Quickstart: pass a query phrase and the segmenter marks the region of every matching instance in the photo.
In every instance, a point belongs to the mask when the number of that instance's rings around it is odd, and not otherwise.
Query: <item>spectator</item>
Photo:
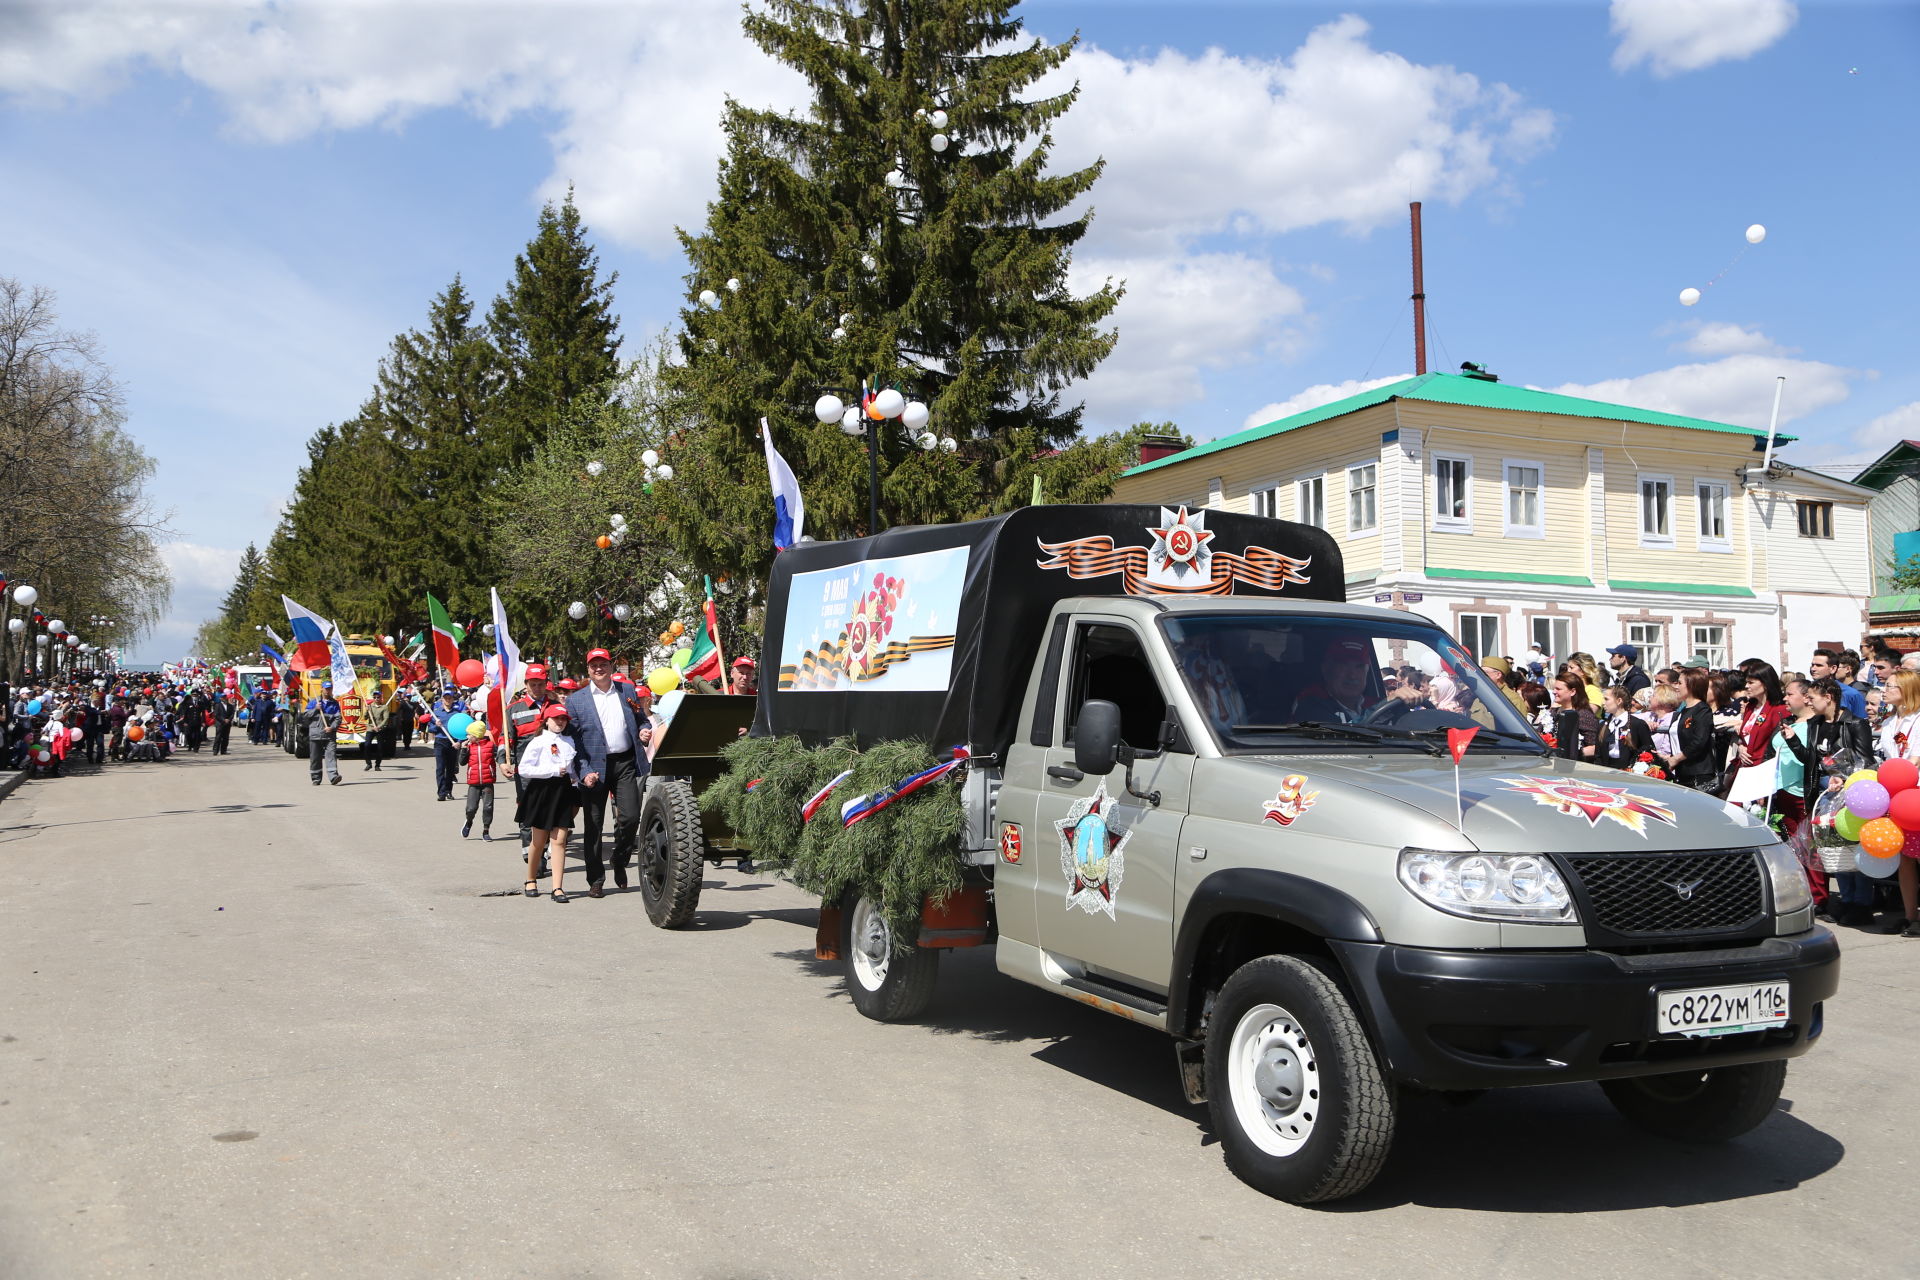
[[[1651,681],[1639,665],[1640,655],[1636,645],[1624,643],[1607,649],[1609,663],[1615,683],[1624,686],[1629,703],[1633,694],[1650,685]]]
[[[1533,727],[1544,736],[1552,733],[1551,693],[1545,686],[1535,681],[1529,681],[1522,685],[1520,692],[1527,709],[1526,718]]]
[[[1639,760],[1640,755],[1652,751],[1652,737],[1649,727],[1631,712],[1629,693],[1623,683],[1615,683],[1603,692],[1603,706],[1606,716],[1600,730],[1597,755],[1598,762],[1619,769],[1628,769]]]
[[[1573,666],[1581,675],[1589,690],[1596,694],[1603,686],[1605,682],[1596,659],[1590,654],[1583,652],[1577,652],[1569,656],[1567,664],[1563,664],[1563,671],[1567,665]]]
[[[1789,714],[1779,677],[1770,664],[1755,660],[1749,669],[1745,682],[1746,703],[1741,715],[1736,748],[1736,762],[1741,767],[1765,763],[1774,753],[1773,738]]]
[[[1714,727],[1708,702],[1709,680],[1705,670],[1688,669],[1685,678],[1685,694],[1672,729],[1675,751],[1666,757],[1670,777],[1681,784],[1697,790],[1710,790],[1719,780],[1719,770],[1714,757]]]
[[[1881,692],[1888,711],[1877,736],[1878,753],[1882,761],[1900,758],[1920,761],[1920,714],[1920,673],[1895,668],[1890,670],[1887,683]]]
[[[1808,669],[1809,683],[1817,687],[1821,681],[1830,679],[1834,680],[1839,691],[1842,709],[1864,722],[1867,712],[1863,694],[1849,683],[1841,679],[1838,661],[1840,655],[1837,651],[1823,647],[1815,650]]]
[[[1914,650],[1903,655],[1899,661],[1900,668],[1920,672],[1920,650]]]
[[[1578,760],[1592,760],[1598,747],[1599,727],[1598,718],[1591,706],[1587,684],[1579,668],[1570,660],[1555,677],[1551,687],[1553,702],[1553,735],[1557,744],[1556,751],[1561,757]]]
[[[1862,661],[1859,654],[1851,649],[1844,649],[1833,659],[1838,673],[1836,677],[1841,683],[1850,685],[1864,697],[1873,686],[1861,677]]]
[[[1673,667],[1669,666],[1660,668],[1654,675],[1654,684],[1678,690],[1680,683],[1680,673]]]

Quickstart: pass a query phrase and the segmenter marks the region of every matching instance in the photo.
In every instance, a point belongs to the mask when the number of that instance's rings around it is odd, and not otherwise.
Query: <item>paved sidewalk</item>
[[[1227,1174],[1200,1109],[1183,1104],[1165,1038],[998,976],[984,950],[952,956],[925,1024],[882,1027],[853,1012],[833,967],[812,960],[813,902],[783,883],[711,872],[697,928],[669,935],[649,927],[637,893],[559,905],[520,898],[516,843],[458,839],[461,805],[433,801],[431,756],[402,757],[376,776],[343,759],[344,786],[310,788],[303,761],[238,742],[231,758],[187,758],[26,785],[0,813],[0,1276],[15,1280],[97,1277],[569,1276],[946,1276],[1675,1277],[1911,1277],[1920,1263],[1903,1207],[1920,1174],[1908,1095],[1920,1048],[1920,943],[1846,932],[1846,971],[1823,1046],[1794,1066],[1781,1113],[1728,1148],[1691,1149],[1635,1135],[1589,1086],[1508,1093],[1409,1114],[1387,1172],[1364,1196],[1316,1211],[1265,1200]]]

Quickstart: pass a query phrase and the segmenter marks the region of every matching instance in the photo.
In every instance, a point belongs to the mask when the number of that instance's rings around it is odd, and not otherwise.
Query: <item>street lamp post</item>
[[[888,387],[870,394],[863,388],[858,390],[836,387],[822,387],[823,393],[813,406],[817,419],[823,424],[838,423],[847,435],[866,438],[869,478],[869,537],[880,532],[879,509],[878,425],[882,421],[899,420],[910,440],[925,452],[938,447],[952,453],[958,445],[950,438],[942,440],[925,430],[931,415],[927,406],[919,401],[909,401],[898,388]],[[842,403],[841,395],[857,398],[854,403]]]

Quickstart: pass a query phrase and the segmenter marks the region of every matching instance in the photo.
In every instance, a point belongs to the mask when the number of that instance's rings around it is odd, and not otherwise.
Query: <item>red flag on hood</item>
[[[1476,728],[1448,728],[1447,733],[1448,746],[1454,762],[1457,766],[1470,743],[1480,730]]]

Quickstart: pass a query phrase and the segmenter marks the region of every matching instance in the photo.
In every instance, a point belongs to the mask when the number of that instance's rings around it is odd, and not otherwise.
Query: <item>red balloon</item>
[[[1895,758],[1879,766],[1876,775],[1877,780],[1893,795],[1920,785],[1920,769],[1913,761],[1903,758]]]
[[[1909,788],[1892,797],[1887,816],[1903,831],[1920,831],[1920,789]]]
[[[485,666],[480,660],[470,658],[461,662],[456,669],[455,674],[456,683],[465,688],[478,688],[486,682]]]

